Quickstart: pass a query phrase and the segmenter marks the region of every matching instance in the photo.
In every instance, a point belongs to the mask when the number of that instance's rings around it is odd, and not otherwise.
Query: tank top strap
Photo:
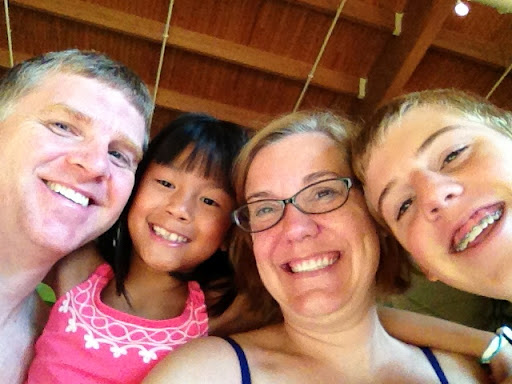
[[[429,361],[437,375],[439,379],[441,384],[449,384],[447,379],[437,359],[429,347],[421,347],[420,348],[423,352]]]
[[[239,361],[241,372],[242,380],[242,384],[251,384],[251,378],[248,364],[246,356],[243,350],[239,344],[230,337],[224,337],[224,341],[225,340],[232,346],[236,353]]]

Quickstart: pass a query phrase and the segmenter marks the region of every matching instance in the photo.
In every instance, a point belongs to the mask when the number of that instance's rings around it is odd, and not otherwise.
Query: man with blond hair
[[[21,62],[8,71],[0,83],[0,208],[2,219],[0,225],[0,382],[5,384],[18,383],[24,381],[26,366],[31,359],[35,333],[34,325],[38,298],[34,293],[35,288],[58,260],[105,232],[117,219],[132,190],[135,171],[147,142],[152,103],[146,86],[131,70],[100,53],[75,50],[68,50],[46,54]]]

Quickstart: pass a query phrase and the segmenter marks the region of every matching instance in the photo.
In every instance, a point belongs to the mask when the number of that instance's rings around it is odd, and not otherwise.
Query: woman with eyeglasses
[[[352,176],[349,160],[347,130],[351,129],[350,123],[326,113],[298,113],[277,120],[256,134],[240,155],[233,175],[239,207],[234,213],[234,220],[240,229],[236,247],[240,258],[234,262],[240,282],[254,299],[254,303],[265,310],[276,309],[282,313],[282,322],[228,338],[211,337],[189,343],[153,371],[144,382],[151,383],[350,383],[484,383],[488,380],[476,363],[462,356],[408,345],[390,336],[384,329],[377,316],[376,293],[400,291],[405,285],[398,267],[398,257],[390,243],[379,242],[379,235],[366,207],[363,195]]]

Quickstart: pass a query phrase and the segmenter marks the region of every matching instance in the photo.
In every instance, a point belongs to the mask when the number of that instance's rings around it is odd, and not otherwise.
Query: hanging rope
[[[162,43],[161,47],[159,60],[154,89],[153,98],[154,103],[152,113],[151,111],[150,124],[151,124],[156,103],[157,96],[159,85],[162,69],[168,37],[169,37],[169,32],[170,24],[174,2],[174,0],[170,0],[169,5],[166,23],[162,37]]]
[[[512,62],[507,69],[500,78],[494,85],[487,95],[486,98],[486,99],[490,99],[489,98],[494,92],[501,83],[512,69]]]
[[[10,24],[9,9],[9,7],[8,0],[4,0],[4,6],[6,22],[7,36],[8,45],[9,59],[10,67],[13,67],[14,63],[12,45],[12,40]]]
[[[347,0],[342,0],[339,5],[336,14],[326,35],[318,55],[309,74],[308,75],[305,83],[301,93],[294,107],[293,112],[297,111],[309,86],[310,83],[314,76],[315,72],[324,52],[328,42],[340,16],[343,8]]]

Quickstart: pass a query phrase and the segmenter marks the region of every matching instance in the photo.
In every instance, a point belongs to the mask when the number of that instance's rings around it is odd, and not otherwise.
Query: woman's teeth
[[[168,241],[182,243],[187,243],[189,240],[185,237],[182,236],[175,233],[168,232],[168,231],[161,227],[154,225],[153,227],[153,231],[160,237]]]
[[[331,265],[338,260],[338,257],[329,257],[325,256],[325,257],[317,259],[311,259],[296,263],[290,264],[290,268],[293,273],[309,272],[325,268]]]
[[[503,212],[500,208],[494,213],[486,216],[468,232],[458,244],[455,248],[456,252],[461,252],[465,250],[471,242],[473,242],[487,227],[500,219]]]

